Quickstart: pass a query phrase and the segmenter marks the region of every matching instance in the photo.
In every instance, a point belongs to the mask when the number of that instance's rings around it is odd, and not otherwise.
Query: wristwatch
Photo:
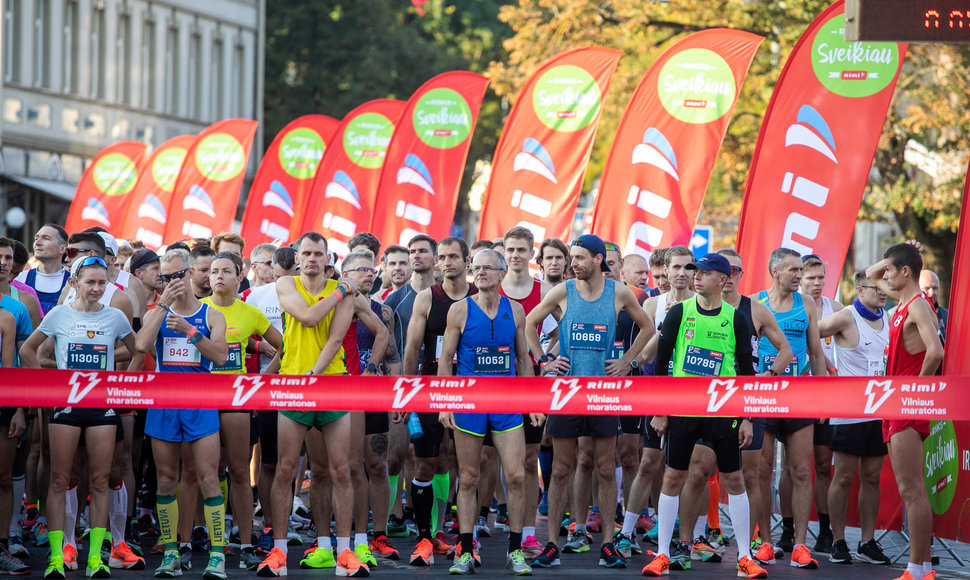
[[[551,353],[548,353],[539,358],[539,360],[540,366],[549,362],[556,359],[556,355],[555,355]]]
[[[766,371],[772,376],[778,376],[778,373],[771,368],[770,368]]]
[[[631,369],[638,369],[640,365],[639,364],[635,357],[630,363]]]
[[[378,368],[373,362],[367,364],[366,369],[369,372],[377,373],[378,372]]]

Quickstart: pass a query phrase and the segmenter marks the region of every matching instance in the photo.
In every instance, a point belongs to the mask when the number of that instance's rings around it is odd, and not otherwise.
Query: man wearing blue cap
[[[570,251],[570,264],[576,277],[553,288],[527,317],[526,325],[530,349],[534,352],[542,352],[536,328],[551,314],[559,321],[560,356],[546,355],[540,361],[543,374],[565,374],[573,376],[598,376],[623,377],[636,367],[635,356],[642,351],[649,337],[649,322],[632,291],[602,274],[610,271],[606,261],[606,245],[595,235],[583,235],[573,242]],[[553,415],[548,419],[546,432],[553,440],[553,462],[549,496],[548,543],[533,564],[539,567],[559,566],[558,525],[565,507],[567,482],[573,469],[578,437],[592,436],[596,475],[599,482],[597,498],[598,506],[614,506],[617,500],[614,461],[617,437],[621,433],[619,418],[614,415]],[[624,310],[640,328],[641,332],[626,353],[618,359],[608,359],[616,331],[617,314]],[[599,565],[614,568],[625,567],[624,559],[610,540],[611,528],[606,526]],[[574,552],[586,552],[590,550],[584,523],[579,523],[564,548]],[[573,497],[572,506],[585,505],[589,498]]]
[[[666,469],[658,505],[658,555],[642,571],[643,575],[656,576],[668,574],[671,557],[678,558],[682,568],[690,567],[690,545],[678,544],[670,554],[674,522],[678,512],[680,494],[686,481],[694,445],[699,438],[709,442],[716,455],[722,484],[729,494],[729,512],[736,534],[738,549],[738,577],[763,578],[768,575],[750,556],[749,504],[741,472],[741,450],[752,442],[751,420],[734,417],[654,417],[651,424],[658,433],[667,435]],[[721,292],[731,273],[731,263],[723,256],[711,252],[686,267],[696,271],[694,278],[695,296],[671,307],[664,320],[659,340],[655,375],[666,376],[669,362],[673,361],[673,376],[727,377],[754,374],[751,359],[753,330],[746,317],[722,300]]]

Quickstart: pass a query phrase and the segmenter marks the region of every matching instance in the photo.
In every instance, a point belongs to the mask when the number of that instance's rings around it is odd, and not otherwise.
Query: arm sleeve
[[[736,340],[735,351],[736,368],[738,375],[746,375],[750,376],[755,374],[753,365],[748,364],[744,361],[751,361],[753,356],[752,345],[752,340],[754,336],[754,330],[746,317],[736,310],[734,314],[734,332]]]
[[[681,324],[683,313],[683,307],[680,302],[671,307],[666,316],[663,323],[658,343],[657,357],[655,362],[654,371],[654,376],[667,376],[669,366],[673,353],[675,345],[677,333]]]

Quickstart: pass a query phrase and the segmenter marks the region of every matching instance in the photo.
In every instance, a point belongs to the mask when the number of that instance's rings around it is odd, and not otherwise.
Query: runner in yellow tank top
[[[287,575],[287,529],[292,499],[292,481],[296,471],[299,454],[305,440],[311,466],[328,465],[332,483],[332,508],[336,522],[336,558],[329,548],[330,540],[326,534],[318,537],[318,547],[300,562],[302,568],[336,568],[336,576],[357,577],[369,575],[369,570],[350,548],[354,495],[349,466],[350,461],[351,419],[346,411],[318,411],[306,412],[280,411],[278,419],[278,463],[272,491],[272,507],[274,547],[257,569],[257,575],[271,577]],[[337,375],[346,373],[342,343],[354,315],[354,301],[342,299],[358,290],[352,282],[326,280],[324,272],[329,259],[326,239],[318,233],[308,232],[297,241],[297,258],[300,268],[300,276],[279,278],[277,290],[283,312],[283,342],[281,352],[281,373],[293,375]],[[329,513],[328,506],[322,505],[319,513]],[[312,485],[318,485],[319,478],[314,478]]]

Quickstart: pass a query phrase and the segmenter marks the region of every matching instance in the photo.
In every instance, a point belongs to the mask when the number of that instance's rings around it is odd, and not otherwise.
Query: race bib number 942
[[[164,337],[162,359],[162,366],[201,366],[201,354],[195,346],[189,343],[187,337]]]

